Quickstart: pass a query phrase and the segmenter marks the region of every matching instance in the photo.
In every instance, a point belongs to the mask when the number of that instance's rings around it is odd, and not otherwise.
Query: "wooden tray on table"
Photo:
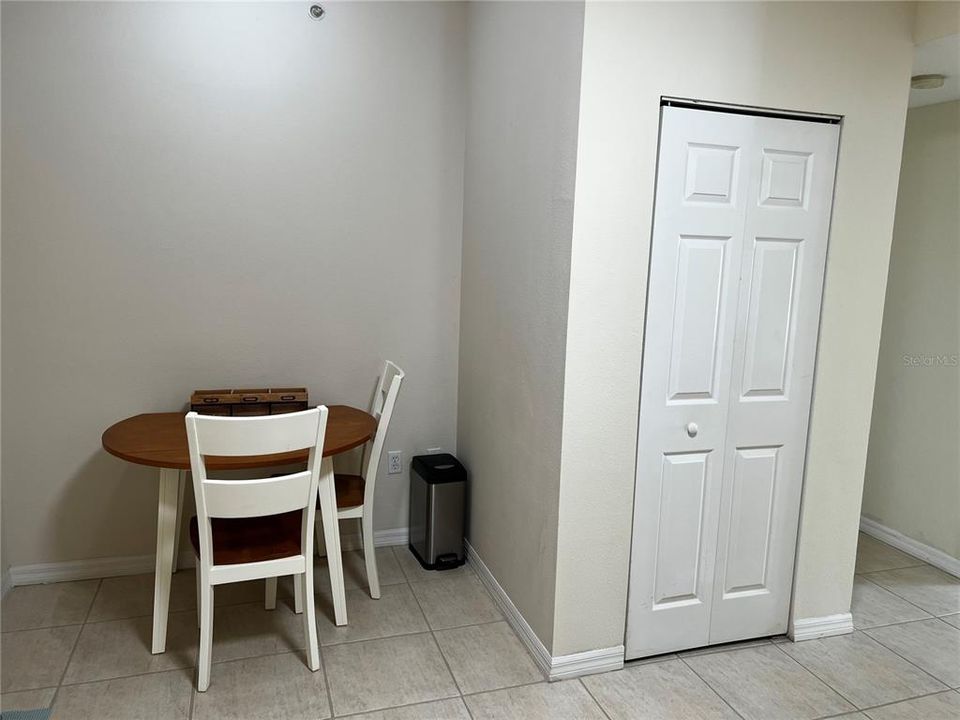
[[[309,409],[308,393],[306,387],[285,387],[283,388],[254,388],[199,390],[194,391],[190,399],[191,410],[201,414],[223,416],[259,416],[294,412]]]

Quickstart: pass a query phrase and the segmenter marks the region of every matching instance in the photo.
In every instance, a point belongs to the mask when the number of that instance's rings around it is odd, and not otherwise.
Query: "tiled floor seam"
[[[414,707],[451,700],[462,700],[462,696],[450,696],[452,697],[443,698],[436,700],[421,701],[371,710],[362,710],[348,714],[331,716],[331,720],[346,720],[360,716],[375,713],[384,713],[393,710],[404,708]]]
[[[582,677],[578,677],[577,681],[596,705],[607,720],[613,720],[603,705],[592,693],[587,685],[583,681]]]
[[[152,618],[153,614],[152,611],[148,613],[112,618],[108,618],[85,621],[85,625],[92,625],[125,620],[133,620],[148,617]],[[215,611],[245,605],[261,604],[259,600],[248,601],[243,601],[231,602],[215,605]],[[197,613],[197,608],[186,608],[178,610],[170,610],[168,614],[170,615],[188,613]]]
[[[686,659],[678,655],[676,659],[689,669],[698,678],[739,718],[743,719],[743,715],[739,713],[727,699],[705,678],[698,673],[686,660]]]
[[[884,587],[869,577],[869,575],[874,573],[856,573],[877,587],[888,592],[921,611],[932,617],[941,617],[934,614],[905,597],[904,597],[891,588]],[[873,571],[876,573],[889,571]],[[909,566],[912,567],[921,567],[919,566]],[[895,624],[904,624],[902,623],[892,623]],[[900,570],[904,568],[896,568]]]
[[[462,689],[438,641],[434,630],[428,619],[420,601],[416,594],[411,587],[411,593],[419,609],[433,641],[457,690],[458,694],[461,699],[464,697]]]
[[[191,683],[190,694],[190,698],[187,718],[189,720],[193,720],[196,696],[196,692],[194,683]],[[195,673],[191,674],[195,677]]]
[[[914,622],[920,622],[937,619],[942,619],[935,616],[931,615],[929,617],[923,618],[917,618],[912,620],[900,621],[863,627],[854,626],[854,632],[863,632],[902,625],[908,624]]]
[[[480,695],[521,688],[544,684],[550,684],[548,680],[543,679],[543,680],[534,681],[490,689],[467,693],[462,695],[463,698],[474,697]]]
[[[193,665],[169,668],[109,677],[79,681],[65,684],[61,682],[60,687],[74,687],[147,676],[173,672],[196,671],[196,660]],[[290,654],[299,656],[304,662],[305,668],[305,648],[300,648],[289,649],[214,661],[210,664],[214,666],[223,665],[268,657],[272,657]]]
[[[439,642],[436,637],[436,630],[430,625],[419,599],[414,591],[413,595],[428,627],[440,654],[460,694],[461,699],[465,698],[469,696],[482,694],[488,692],[492,692],[539,684],[546,681],[546,676],[541,680],[530,683],[525,683],[471,693],[463,693],[457,680]],[[452,628],[445,628],[439,629],[442,631],[458,629],[469,627],[475,627],[497,623],[506,622],[506,618],[502,616],[495,620],[456,626]],[[468,714],[473,718],[472,714],[467,706]],[[524,645],[524,649],[530,657],[530,654]],[[489,594],[485,588],[483,588],[484,593]],[[515,633],[511,627],[511,633]],[[413,584],[408,581],[408,584]]]
[[[815,672],[806,666],[777,644],[775,645],[779,651],[820,682],[835,693],[856,710],[859,711],[860,709],[858,705],[819,675]]]
[[[902,655],[898,652],[884,643],[879,639],[875,638],[870,635],[866,635],[872,640],[895,655],[916,668],[936,681],[948,688],[952,687],[949,684],[941,680],[925,669]],[[929,620],[919,620],[911,622],[926,622]],[[942,623],[946,626],[951,627],[948,623]],[[910,624],[908,623],[900,623],[903,624]]]
[[[874,638],[868,636],[882,647],[916,668],[945,687],[930,693],[922,693],[917,695],[901,698],[897,700],[886,703],[860,708],[836,688],[814,671],[806,667],[795,658],[781,648],[777,648],[795,662],[810,673],[854,707],[860,712],[906,701],[920,698],[951,691],[950,686],[945,683]],[[839,717],[836,715],[826,716],[829,717]],[[922,620],[911,622],[924,622]],[[910,624],[908,622],[899,624]],[[840,716],[846,713],[841,713]]]
[[[49,705],[51,716],[61,688],[73,658],[76,648],[78,645],[85,626],[94,605],[95,600],[101,589],[103,584],[103,580],[101,577],[85,614],[74,642],[52,698]]]
[[[335,714],[330,683],[330,677],[326,670],[323,648],[319,642],[319,626],[317,630],[318,638],[318,652],[320,663],[320,672],[322,672],[323,676],[329,711],[330,718],[334,718]]]
[[[80,625],[82,626],[88,623],[80,622],[72,622],[68,623],[62,623],[51,625],[45,625],[34,627],[28,627],[11,630],[6,630],[0,631],[0,636],[5,635],[22,632],[38,630],[49,630],[66,627],[70,627]]]
[[[321,643],[320,647],[331,648],[379,640],[425,634],[428,632],[444,632],[448,630],[456,630],[505,622],[503,618],[496,620],[455,626],[448,628],[442,628],[436,631],[431,630],[429,623],[425,620],[427,630],[414,630],[399,632],[387,635],[349,640],[331,643]]]
[[[887,707],[901,703],[911,701],[942,694],[956,692],[950,689],[943,690],[938,690],[931,693],[927,693],[911,697],[871,706],[858,711],[869,717],[869,712],[875,710]],[[838,716],[829,716],[832,717],[842,717],[842,714]]]

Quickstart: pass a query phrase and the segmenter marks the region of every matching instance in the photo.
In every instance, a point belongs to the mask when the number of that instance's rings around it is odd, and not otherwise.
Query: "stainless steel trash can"
[[[462,464],[452,455],[443,453],[413,457],[410,475],[409,548],[425,569],[440,570],[458,567],[465,563],[464,543],[464,523],[467,473]]]

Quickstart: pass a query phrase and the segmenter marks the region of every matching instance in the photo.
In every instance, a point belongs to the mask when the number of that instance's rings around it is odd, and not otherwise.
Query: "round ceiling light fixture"
[[[945,76],[941,74],[922,74],[911,77],[911,88],[919,90],[936,89],[941,88],[944,84]]]

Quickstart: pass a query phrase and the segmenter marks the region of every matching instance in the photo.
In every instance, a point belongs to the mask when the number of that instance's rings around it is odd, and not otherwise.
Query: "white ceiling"
[[[909,107],[915,107],[940,103],[960,99],[960,33],[925,42],[915,48],[913,75],[936,73],[946,75],[945,83],[941,88],[928,90],[910,90]]]

